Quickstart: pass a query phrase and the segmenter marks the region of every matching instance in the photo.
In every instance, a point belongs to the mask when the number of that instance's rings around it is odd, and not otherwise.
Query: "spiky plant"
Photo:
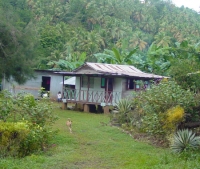
[[[186,129],[182,130],[178,130],[176,134],[174,136],[174,140],[171,146],[171,147],[174,152],[178,152],[178,153],[182,152],[186,150],[186,151],[191,149],[195,149],[199,147],[200,145],[200,137],[194,135],[196,134],[194,133],[190,130]]]
[[[128,99],[124,99],[120,100],[116,106],[117,109],[119,113],[119,120],[121,123],[128,122],[129,120],[127,116],[127,112],[128,114],[131,110],[132,105],[130,100]]]

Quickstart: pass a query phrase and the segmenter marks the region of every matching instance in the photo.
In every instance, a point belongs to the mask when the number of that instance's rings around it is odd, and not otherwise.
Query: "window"
[[[128,90],[131,89],[129,90],[134,89],[134,80],[132,79],[127,79],[127,88]]]
[[[83,76],[82,79],[82,86],[80,86],[86,88],[88,83],[87,84],[88,80],[88,77],[87,76]]]
[[[145,81],[144,84],[144,89],[147,89],[148,87],[148,81]]]
[[[105,88],[106,84],[106,78],[102,77],[101,80],[101,88]]]
[[[135,84],[135,90],[139,90],[143,88],[144,84],[145,83],[141,80],[136,80],[135,82],[136,86]]]
[[[88,84],[89,86],[89,88],[94,88],[94,77],[89,77],[89,78],[86,76],[82,76],[82,86],[80,87],[87,88],[88,88]],[[88,82],[89,79],[89,84]]]

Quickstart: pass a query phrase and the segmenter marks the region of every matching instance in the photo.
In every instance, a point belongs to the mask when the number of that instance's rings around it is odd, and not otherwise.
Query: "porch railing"
[[[118,103],[121,98],[121,92],[117,92],[109,91],[108,92],[102,91],[90,91],[86,90],[70,89],[65,89],[63,94],[63,98],[69,101],[69,100],[75,102],[84,102],[97,104],[114,105],[117,103]]]

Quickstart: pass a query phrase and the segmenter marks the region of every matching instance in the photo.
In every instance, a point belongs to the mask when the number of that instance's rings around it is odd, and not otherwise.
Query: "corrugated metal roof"
[[[98,72],[104,73],[102,72],[109,73],[117,75],[122,75],[138,77],[149,78],[163,78],[163,76],[157,75],[146,73],[143,72],[133,66],[129,65],[120,65],[110,64],[98,63],[94,63],[86,62],[86,66],[87,65],[92,68]]]
[[[84,67],[87,66],[88,66],[93,70],[96,71],[96,74],[101,75],[106,75],[123,76],[137,77],[146,78],[163,78],[165,77],[163,76],[157,75],[143,72],[131,65],[120,65],[114,64],[96,63],[86,62],[85,64],[71,72],[57,72],[64,75],[73,75],[90,74],[94,74],[94,72],[91,72],[91,70],[84,70]],[[165,78],[169,78],[167,77],[166,77]]]
[[[110,64],[98,63],[94,63],[86,62],[86,64],[92,68],[97,71],[104,72],[116,73],[119,72],[143,72],[133,66],[127,65],[120,65]]]

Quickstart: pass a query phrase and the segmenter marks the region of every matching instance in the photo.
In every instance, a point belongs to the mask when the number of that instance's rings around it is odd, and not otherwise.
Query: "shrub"
[[[13,109],[13,102],[11,94],[7,91],[1,91],[0,94],[0,120],[6,121]]]
[[[18,156],[19,151],[21,142],[23,141],[29,131],[29,128],[27,123],[21,122],[14,123],[12,122],[0,122],[0,147],[1,157],[4,156]]]
[[[45,150],[46,147],[48,147],[48,145],[50,142],[50,141],[55,134],[55,131],[51,131],[51,128],[45,127],[47,126],[42,127],[38,125],[32,124],[30,124],[29,127],[30,129],[25,138],[21,141],[19,149],[18,156],[22,157],[28,155],[32,154],[32,153]]]
[[[171,149],[175,152],[181,152],[190,150],[194,150],[198,148],[199,148],[200,142],[200,137],[195,136],[195,134],[190,130],[186,129],[184,130],[178,130],[176,134],[174,135],[174,139],[172,145],[171,144]]]
[[[164,112],[163,122],[164,126],[163,124],[163,129],[164,129],[166,134],[170,134],[175,132],[176,129],[178,124],[184,120],[184,109],[180,106],[179,105],[177,106],[167,110],[165,114]]]
[[[163,80],[160,84],[156,85],[151,85],[153,86],[145,91],[136,92],[133,101],[133,113],[129,113],[129,118],[134,118],[133,115],[139,113],[140,120],[139,120],[141,124],[139,125],[141,130],[147,133],[166,137],[170,134],[174,132],[172,129],[177,126],[180,121],[184,120],[185,117],[189,116],[191,111],[192,107],[196,105],[196,102],[194,98],[194,93],[183,89],[173,81]],[[170,121],[169,127],[165,122],[166,120]],[[174,119],[178,117],[180,119],[177,121]],[[183,112],[185,112],[185,116],[183,116]]]
[[[127,115],[131,110],[132,104],[130,100],[126,99],[121,99],[123,100],[120,100],[116,106],[117,112],[118,110],[118,119],[120,123],[125,123],[129,122],[129,119]]]
[[[21,93],[14,96],[10,95],[8,92],[4,92],[4,93],[0,95],[0,100],[2,100],[2,105],[6,106],[6,102],[11,104],[12,107],[4,111],[0,110],[2,117],[0,120],[2,119],[1,126],[8,126],[5,128],[1,127],[2,131],[0,130],[1,143],[0,143],[2,151],[5,151],[4,155],[6,156],[10,155],[11,156],[18,156],[22,157],[28,155],[37,151],[42,151],[46,145],[47,147],[51,139],[55,133],[51,130],[51,126],[55,121],[58,118],[54,116],[52,111],[51,102],[47,100],[36,101],[31,94]],[[26,130],[22,130],[22,128],[15,127],[21,124],[26,125]],[[5,145],[5,139],[9,143]],[[9,120],[11,122],[5,122]],[[1,107],[1,102],[0,105]]]

